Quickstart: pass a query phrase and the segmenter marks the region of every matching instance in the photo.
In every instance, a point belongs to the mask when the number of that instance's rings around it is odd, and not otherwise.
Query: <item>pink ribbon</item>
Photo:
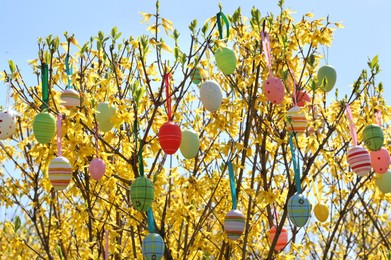
[[[62,157],[62,144],[61,140],[62,136],[62,115],[60,114],[58,114],[57,119],[57,140],[58,156],[61,157]]]
[[[376,121],[379,126],[381,127],[382,123],[382,119],[380,118],[382,118],[382,114],[380,110],[378,110],[375,114]]]
[[[349,104],[346,105],[346,109],[347,117],[349,122],[349,126],[352,138],[353,144],[355,146],[357,146],[357,135],[355,125],[353,121],[353,118],[351,110]]]
[[[170,88],[169,83],[170,74],[169,73],[164,75],[164,81],[166,89],[166,97],[167,103],[168,117],[168,121],[170,122],[172,117],[171,104],[170,90],[168,89]]]
[[[99,152],[98,143],[98,123],[95,119],[95,140],[96,138],[95,143],[96,155],[98,158],[98,150]]]
[[[105,230],[105,260],[108,260],[109,254],[109,234],[108,230]]]
[[[267,65],[269,69],[269,75],[271,78],[272,74],[272,71],[271,66],[272,68],[271,60],[271,56],[270,39],[269,34],[265,32],[261,31],[262,44],[264,53],[265,53],[265,57]]]

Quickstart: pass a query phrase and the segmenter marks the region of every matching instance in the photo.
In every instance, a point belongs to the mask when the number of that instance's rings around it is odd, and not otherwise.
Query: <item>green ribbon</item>
[[[149,233],[155,233],[155,229],[154,218],[152,208],[151,206],[147,211],[148,225],[148,229]]]
[[[232,201],[232,209],[237,209],[237,204],[236,191],[235,180],[233,168],[231,161],[226,164],[228,165],[229,177],[230,181],[230,185]]]
[[[69,65],[69,60],[70,56],[68,53],[66,56],[65,62],[66,68],[67,80],[68,80],[66,89],[71,89],[73,88],[71,84],[71,80],[72,72],[73,72]]]
[[[46,63],[42,63],[41,73],[42,87],[42,99],[43,103],[41,107],[43,109],[48,109],[49,97],[48,77],[49,79],[48,72],[48,66]]]
[[[228,39],[229,35],[229,22],[227,18],[224,14],[223,12],[218,12],[216,16],[220,39],[223,39],[223,32],[222,23],[220,18],[222,18],[226,26],[227,36],[226,36]]]
[[[292,156],[293,165],[294,169],[294,177],[296,185],[296,189],[298,193],[301,193],[301,185],[300,172],[299,157],[299,153],[297,156],[297,161],[296,159],[295,146],[294,148],[293,141],[293,134],[291,134],[289,140],[290,148]]]

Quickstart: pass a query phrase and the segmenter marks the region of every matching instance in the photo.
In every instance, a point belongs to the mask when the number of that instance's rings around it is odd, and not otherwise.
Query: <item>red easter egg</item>
[[[379,174],[383,174],[387,172],[391,162],[390,154],[389,154],[388,150],[383,147],[380,150],[376,151],[370,151],[371,163],[372,166],[375,172]]]
[[[270,101],[274,104],[281,104],[284,99],[285,91],[284,85],[282,81],[278,78],[271,76],[263,83],[263,92],[269,101]]]
[[[181,130],[179,126],[172,122],[165,122],[167,123],[163,124],[159,130],[158,136],[161,147],[166,154],[174,154],[178,149],[180,147],[182,136]]]
[[[311,99],[312,100],[310,96],[307,91],[302,90],[300,90],[296,92],[296,98],[297,106],[301,107],[305,106],[306,102],[311,103]],[[294,97],[294,93],[290,96]]]
[[[350,166],[354,172],[360,176],[364,176],[364,175],[368,174],[371,168],[371,159],[369,154],[367,150],[361,146],[355,146],[350,149],[347,154],[347,160]]]
[[[288,233],[287,229],[283,228],[282,228],[278,238],[275,246],[275,250],[280,251],[287,245],[288,241]],[[269,239],[271,245],[273,241],[277,230],[275,226],[274,226],[270,229],[269,234]]]

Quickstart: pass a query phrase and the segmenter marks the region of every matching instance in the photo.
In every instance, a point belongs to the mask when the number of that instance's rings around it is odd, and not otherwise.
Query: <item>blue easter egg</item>
[[[307,222],[310,216],[311,212],[311,205],[308,199],[302,194],[294,194],[288,201],[288,216],[290,220],[295,226],[299,227],[303,227]]]
[[[158,234],[156,233],[151,233],[146,236],[142,242],[142,254],[143,252],[144,259],[151,260],[157,260],[162,259],[162,258],[164,254],[165,246],[163,238]]]

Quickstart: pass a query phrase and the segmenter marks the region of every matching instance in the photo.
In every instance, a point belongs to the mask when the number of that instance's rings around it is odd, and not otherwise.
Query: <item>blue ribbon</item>
[[[235,183],[235,180],[233,168],[231,161],[226,164],[228,165],[229,177],[230,181],[230,185],[232,201],[232,209],[237,209],[236,189]]]
[[[148,224],[148,229],[149,233],[155,233],[155,229],[154,218],[152,210],[152,207],[151,207],[147,210]]]
[[[296,189],[298,193],[301,193],[301,185],[300,172],[299,157],[299,153],[297,156],[297,161],[296,159],[295,146],[294,148],[293,141],[293,134],[291,134],[289,140],[290,148],[292,156],[293,165],[294,169],[294,177],[296,185]]]
[[[69,89],[68,88],[72,89],[73,87],[71,85],[72,67],[71,69],[69,65],[69,60],[70,56],[68,53],[66,56],[65,63],[66,67],[67,81],[68,79],[67,87],[65,88]]]

